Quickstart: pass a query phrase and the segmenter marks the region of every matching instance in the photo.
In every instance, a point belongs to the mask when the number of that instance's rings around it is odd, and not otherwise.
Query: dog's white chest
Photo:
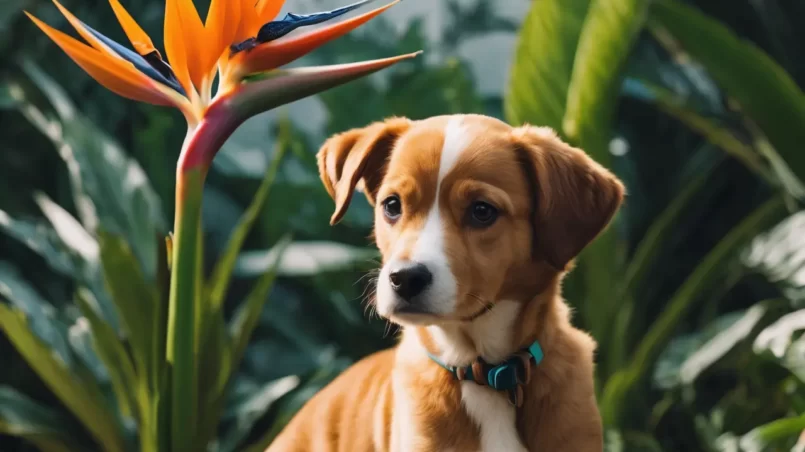
[[[515,409],[506,399],[489,388],[480,386],[473,382],[462,382],[462,402],[468,414],[478,426],[480,431],[480,441],[481,445],[480,452],[499,452],[503,451],[520,452],[527,452],[520,440],[516,426],[516,414]]]
[[[511,326],[520,312],[520,304],[505,300],[497,303],[494,309],[474,322],[462,332],[447,328],[429,327],[431,335],[441,351],[441,359],[452,365],[470,362],[480,355],[491,362],[501,362],[509,352],[511,347]],[[526,452],[516,428],[516,411],[505,395],[471,381],[461,382],[462,405],[470,417],[480,429],[480,452]],[[460,339],[468,334],[472,339],[473,348],[468,348],[468,344]]]

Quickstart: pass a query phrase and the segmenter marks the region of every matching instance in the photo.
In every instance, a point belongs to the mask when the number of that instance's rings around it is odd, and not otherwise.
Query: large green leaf
[[[569,83],[573,69],[574,59],[585,16],[591,0],[542,0],[534,1],[519,33],[516,53],[511,71],[511,77],[505,96],[505,111],[507,120],[512,124],[517,125],[524,123],[551,127],[561,133],[567,100]]]
[[[696,60],[703,65],[722,88],[760,128],[800,181],[805,180],[805,153],[801,152],[805,136],[805,128],[800,126],[805,123],[805,95],[788,73],[764,52],[754,45],[741,39],[721,23],[678,1],[663,0],[655,3],[651,11],[651,23],[654,28],[661,27],[669,31]]]
[[[628,397],[632,396],[636,386],[641,385],[654,365],[661,352],[665,349],[680,321],[698,299],[700,294],[721,278],[724,264],[734,257],[753,237],[769,226],[780,220],[785,214],[785,207],[782,197],[774,197],[759,207],[731,230],[703,259],[669,300],[664,311],[653,323],[641,341],[628,366],[614,374],[606,383],[601,404],[602,415],[607,425],[615,425],[628,407]]]
[[[126,237],[146,274],[149,278],[153,278],[156,249],[154,240],[155,230],[166,231],[159,200],[151,187],[141,167],[129,157],[111,137],[78,113],[66,93],[51,79],[32,62],[23,62],[23,70],[45,96],[53,108],[53,113],[40,108],[31,100],[36,94],[26,92],[19,84],[14,84],[21,97],[18,101],[18,107],[25,117],[51,141],[66,165],[73,192],[74,201],[80,221],[88,231],[94,234],[99,226]]]
[[[13,388],[6,386],[0,386],[0,433],[21,437],[36,444],[44,451],[72,451],[86,450],[74,443],[76,425],[69,419],[59,413],[55,412],[24,395]]]
[[[580,35],[571,77],[567,92],[566,110],[562,125],[563,131],[575,143],[579,143],[596,161],[610,168],[609,142],[612,135],[612,127],[616,103],[620,90],[622,71],[632,46],[643,25],[649,0],[592,0]]]
[[[30,331],[24,313],[12,309],[0,303],[0,326],[17,350],[45,383],[79,419],[106,451],[116,452],[125,450],[124,441],[114,415],[107,406],[101,391],[92,379],[86,375],[82,377],[71,372],[63,361],[53,354],[50,348],[40,340]]]

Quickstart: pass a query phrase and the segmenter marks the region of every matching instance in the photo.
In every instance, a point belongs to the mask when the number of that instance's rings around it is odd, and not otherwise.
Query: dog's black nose
[[[432,274],[426,266],[422,264],[416,264],[400,268],[390,272],[389,276],[392,289],[404,300],[409,301],[414,297],[423,292],[431,283],[433,279]]]

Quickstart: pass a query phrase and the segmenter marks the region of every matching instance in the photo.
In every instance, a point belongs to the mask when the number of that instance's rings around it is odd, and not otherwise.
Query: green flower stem
[[[201,214],[203,184],[206,174],[206,169],[199,167],[177,171],[176,197],[176,212],[174,232],[173,267],[171,278],[167,343],[167,359],[171,366],[172,383],[171,414],[171,450],[181,450],[193,441],[195,434],[197,410],[197,360],[198,356],[197,343],[197,317],[200,313],[200,293],[202,253]],[[191,137],[190,144],[194,142]]]

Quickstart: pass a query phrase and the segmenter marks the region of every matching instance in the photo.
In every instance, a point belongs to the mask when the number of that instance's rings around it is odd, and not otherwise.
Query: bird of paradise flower
[[[166,0],[164,23],[164,57],[144,31],[118,0],[108,0],[132,47],[116,42],[78,19],[57,1],[52,1],[87,44],[49,26],[27,12],[28,17],[89,75],[111,91],[132,100],[177,108],[186,118],[188,129],[177,165],[174,229],[170,254],[171,270],[168,326],[164,358],[170,366],[170,450],[191,450],[198,441],[196,434],[203,436],[210,432],[198,432],[198,384],[200,335],[207,334],[203,320],[210,310],[202,293],[201,202],[204,180],[214,157],[226,140],[243,121],[259,113],[361,77],[414,56],[420,52],[382,59],[338,65],[285,69],[278,68],[369,21],[400,0],[359,15],[296,35],[289,34],[296,29],[324,23],[353,11],[372,1],[365,0],[327,12],[304,15],[290,13],[276,20],[285,0],[212,0],[205,21],[201,20],[192,0]],[[157,417],[165,413],[151,413]]]

